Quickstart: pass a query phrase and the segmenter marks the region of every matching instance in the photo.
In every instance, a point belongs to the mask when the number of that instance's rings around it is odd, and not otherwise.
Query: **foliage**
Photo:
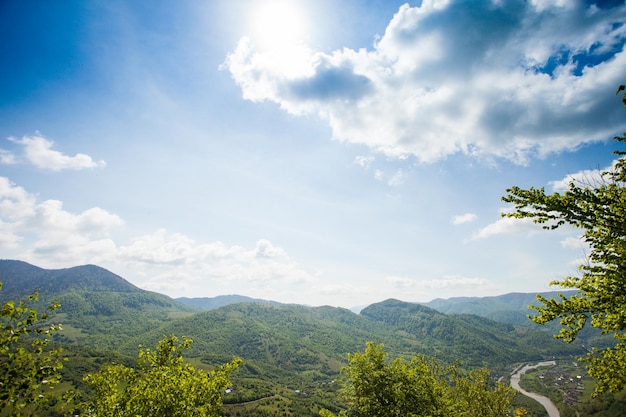
[[[516,408],[515,412],[515,416],[518,417],[522,417],[528,414],[528,413],[525,409],[521,408]]]
[[[587,263],[580,266],[581,276],[570,276],[560,281],[552,281],[552,285],[579,290],[577,294],[570,296],[560,295],[560,300],[537,297],[545,306],[533,306],[539,313],[531,319],[540,325],[559,319],[563,326],[556,337],[570,343],[576,338],[580,330],[588,324],[615,336],[615,346],[606,348],[596,348],[585,358],[589,374],[597,380],[596,395],[608,391],[618,392],[626,384],[626,281],[626,157],[626,152],[616,151],[619,156],[612,169],[603,173],[600,181],[571,181],[567,191],[548,195],[543,188],[522,189],[518,187],[507,188],[503,201],[514,204],[515,212],[503,214],[508,217],[533,219],[535,223],[542,224],[545,229],[554,230],[566,224],[583,230],[583,238],[590,248]],[[626,142],[626,134],[615,138],[619,142]]]
[[[214,310],[192,315],[187,306],[179,306],[169,298],[133,287],[107,271],[94,266],[69,268],[64,270],[46,270],[19,262],[0,261],[0,274],[6,273],[10,278],[3,289],[9,290],[11,285],[18,296],[41,281],[42,285],[41,303],[56,297],[63,306],[50,318],[64,322],[64,331],[54,335],[54,343],[63,344],[65,356],[71,356],[61,371],[64,383],[56,389],[73,389],[82,393],[84,404],[90,402],[93,391],[83,379],[84,375],[97,372],[103,364],[115,362],[129,368],[136,367],[137,345],[156,346],[165,334],[184,334],[195,341],[184,355],[188,362],[199,368],[212,368],[230,361],[234,354],[246,360],[232,376],[232,391],[223,398],[225,416],[248,415],[316,416],[322,406],[337,413],[343,406],[337,394],[340,384],[333,383],[346,362],[347,352],[357,352],[369,340],[381,340],[392,357],[420,354],[450,363],[457,359],[467,368],[487,367],[501,375],[509,371],[511,363],[583,354],[582,348],[561,343],[545,332],[500,323],[467,314],[443,314],[418,304],[389,300],[367,307],[359,314],[340,308],[255,303],[233,304]]]
[[[444,388],[439,379],[439,370],[430,364],[421,356],[416,356],[409,362],[399,358],[389,364],[386,361],[386,354],[382,349],[382,345],[375,345],[369,342],[364,353],[348,354],[349,366],[343,370],[348,381],[343,392],[343,396],[352,411],[348,414],[367,416],[384,416],[434,415],[437,410],[443,408],[442,397]]]
[[[389,362],[381,344],[377,345],[372,342],[368,342],[364,353],[349,354],[349,365],[343,369],[345,385],[341,395],[349,408],[340,412],[339,416],[370,417],[454,416],[502,416],[507,413],[514,395],[513,389],[499,382],[495,387],[489,391],[489,372],[485,369],[471,371],[467,377],[461,375],[456,366],[444,367],[435,360],[429,360],[420,355],[416,355],[409,361],[401,357]],[[327,410],[322,410],[319,414],[323,417],[331,417],[335,415]]]
[[[489,370],[485,368],[469,371],[469,376],[464,377],[455,372],[452,374],[452,385],[448,387],[447,398],[449,402],[449,408],[453,412],[446,414],[462,417],[479,416],[492,417],[498,417],[506,415],[510,406],[515,393],[513,389],[503,383],[499,382],[490,390]]]
[[[198,370],[190,364],[183,361],[182,350],[190,347],[192,340],[184,336],[180,344],[174,335],[161,340],[154,351],[148,348],[140,348],[137,362],[138,368],[134,369],[118,364],[105,365],[99,372],[85,376],[85,381],[93,390],[95,398],[83,405],[87,415],[100,417],[129,416],[173,417],[180,416],[221,416],[222,400],[222,392],[230,385],[230,375],[242,361],[237,358],[212,371]]]
[[[626,85],[620,85],[618,88],[617,92],[616,90],[616,95],[623,91],[626,91]],[[622,96],[622,101],[625,106],[626,104],[626,93],[623,93]]]
[[[486,366],[493,367],[514,362],[541,360],[546,357],[581,354],[585,351],[580,347],[558,344],[545,332],[533,331],[508,324],[494,322],[485,318],[467,314],[443,314],[425,306],[393,300],[389,300],[371,305],[362,310],[361,314],[373,320],[380,321],[421,341],[427,341],[428,348],[418,352],[431,356],[436,356],[442,360],[451,362],[458,358],[462,358],[464,366],[479,367]],[[397,340],[387,339],[397,345]]]
[[[620,417],[624,415],[624,410],[626,410],[626,392],[623,391],[618,394],[606,393],[586,401],[583,403],[577,406],[578,414],[590,417]]]
[[[135,356],[138,343],[126,343],[135,336],[142,340],[142,335],[173,320],[172,316],[178,316],[191,315],[184,306],[179,307],[170,299],[162,295],[145,291],[127,292],[103,291],[70,290],[56,295],[63,306],[56,313],[63,315],[65,343],[75,342],[101,350],[117,350],[129,356]]]
[[[157,328],[176,317],[193,314],[195,309],[181,304],[164,295],[143,290],[134,286],[127,281],[105,269],[92,265],[86,265],[63,269],[44,269],[20,261],[0,260],[0,274],[4,280],[3,297],[20,298],[38,289],[40,302],[36,305],[40,310],[53,300],[57,300],[62,306],[51,316],[52,320],[63,321],[65,331],[55,336],[55,340],[61,340],[66,345],[75,342],[103,351],[118,350],[130,356],[135,356],[138,343],[122,346],[131,338]]]
[[[48,313],[38,313],[36,309],[29,307],[28,303],[23,300],[16,304],[14,301],[6,301],[0,308],[0,409],[15,416],[33,415],[39,407],[49,402],[55,395],[53,388],[60,382],[60,375],[59,371],[63,366],[62,351],[60,347],[52,349],[48,346],[51,335],[62,328],[58,324],[41,325],[40,322],[48,319]],[[39,294],[36,292],[27,297],[29,302],[36,302]],[[52,304],[47,311],[55,311],[60,304]]]

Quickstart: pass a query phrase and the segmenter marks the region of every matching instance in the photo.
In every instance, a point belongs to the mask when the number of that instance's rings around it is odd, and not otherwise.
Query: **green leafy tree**
[[[554,281],[550,284],[579,291],[575,296],[567,297],[560,294],[558,299],[548,299],[540,296],[536,297],[544,306],[530,306],[538,312],[530,319],[539,324],[544,324],[558,319],[563,327],[556,337],[570,343],[575,339],[579,331],[587,325],[600,329],[606,334],[613,334],[617,343],[612,347],[603,349],[594,348],[583,360],[587,362],[588,373],[597,381],[595,395],[608,391],[616,392],[621,390],[626,382],[626,250],[626,152],[615,151],[619,157],[611,169],[603,173],[601,180],[571,181],[567,190],[561,193],[546,194],[544,188],[522,189],[518,187],[507,189],[503,201],[514,204],[515,211],[503,215],[508,217],[533,219],[535,223],[542,224],[544,229],[554,230],[566,224],[582,230],[582,236],[590,249],[586,262],[580,266],[581,276],[569,276],[562,280]],[[626,134],[614,138],[621,143],[626,142]],[[621,86],[617,93],[625,89]]]
[[[156,350],[141,347],[139,352],[136,369],[117,364],[105,365],[99,372],[85,376],[84,380],[93,390],[95,397],[82,406],[87,415],[97,417],[137,416],[152,417],[197,417],[220,416],[222,407],[222,393],[230,383],[230,375],[242,361],[237,358],[212,371],[198,370],[190,364],[184,362],[182,351],[190,347],[192,340],[184,336],[180,344],[177,337],[171,336],[163,339],[158,343]]]
[[[37,415],[39,409],[57,396],[53,389],[60,380],[59,370],[63,367],[62,349],[59,347],[52,349],[48,346],[49,340],[54,332],[61,330],[61,326],[52,324],[45,325],[39,323],[48,319],[47,312],[38,313],[36,309],[30,307],[26,301],[22,300],[17,304],[13,301],[6,301],[0,308],[0,409],[8,415],[16,416],[29,415]],[[38,292],[28,296],[27,302],[38,302]],[[54,311],[60,306],[55,303],[48,307],[48,311]]]
[[[452,382],[447,390],[446,395],[450,410],[447,415],[459,417],[471,417],[475,416],[496,417],[501,417],[507,415],[513,399],[515,395],[515,391],[509,386],[498,382],[492,388],[490,381],[490,373],[488,369],[483,368],[470,371],[468,377],[461,376],[454,368],[452,375]]]
[[[443,415],[436,412],[443,408],[442,397],[443,387],[438,379],[438,369],[427,362],[423,356],[416,356],[409,362],[400,357],[391,363],[387,363],[387,353],[382,350],[383,346],[369,342],[364,353],[348,354],[349,366],[343,370],[349,382],[343,392],[343,396],[352,411],[349,415],[360,416],[386,416]]]
[[[390,363],[387,359],[387,353],[383,351],[383,346],[368,342],[364,353],[349,354],[349,365],[343,369],[344,379],[344,387],[341,395],[349,410],[342,411],[338,416],[371,417],[466,416],[501,417],[508,412],[514,393],[512,388],[498,382],[493,390],[489,390],[489,372],[484,369],[470,372],[469,377],[462,377],[456,366],[443,367],[437,362],[416,354],[410,361],[399,357]],[[334,417],[330,411],[323,410],[319,413],[323,417]]]

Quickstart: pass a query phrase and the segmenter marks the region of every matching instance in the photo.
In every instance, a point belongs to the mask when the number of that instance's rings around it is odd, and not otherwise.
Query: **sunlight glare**
[[[261,2],[251,10],[251,14],[249,18],[249,35],[254,44],[263,49],[275,49],[291,47],[301,43],[305,41],[310,29],[308,23],[305,11],[300,3],[294,0],[273,0]]]

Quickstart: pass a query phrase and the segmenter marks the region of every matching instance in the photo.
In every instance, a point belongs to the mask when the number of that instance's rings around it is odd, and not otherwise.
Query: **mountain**
[[[337,385],[333,384],[342,366],[346,365],[348,353],[363,351],[366,341],[384,344],[391,357],[423,354],[445,363],[460,362],[461,366],[469,368],[486,365],[500,375],[511,371],[513,364],[555,357],[567,357],[583,354],[585,350],[577,344],[568,345],[553,339],[551,335],[528,326],[497,322],[474,314],[446,314],[424,305],[390,299],[367,306],[358,314],[343,308],[282,304],[239,296],[176,300],[163,295],[139,289],[113,273],[93,265],[53,270],[43,269],[23,262],[0,260],[0,280],[5,284],[0,293],[0,300],[22,298],[38,288],[42,300],[38,309],[56,298],[62,307],[50,317],[51,321],[63,324],[64,330],[54,337],[72,357],[63,370],[77,387],[81,384],[81,375],[111,360],[119,362],[136,356],[138,345],[153,346],[165,335],[187,336],[193,340],[192,348],[185,355],[195,366],[210,367],[227,362],[235,355],[245,360],[233,378],[235,394],[225,398],[229,415],[261,415],[262,405],[272,410],[289,410],[288,415],[317,415],[320,406],[337,409]]]
[[[198,308],[200,310],[205,311],[217,309],[231,304],[244,303],[258,303],[279,305],[280,303],[272,301],[254,298],[238,295],[220,295],[222,296],[210,297],[200,297],[192,298],[184,297],[176,298],[175,300],[181,303]]]
[[[536,293],[510,293],[505,295],[485,297],[457,297],[446,299],[437,299],[422,304],[447,314],[473,314],[494,319],[498,321],[502,321],[502,315],[508,316],[512,319],[518,320],[520,316],[527,322],[526,316],[535,312],[527,307],[530,305],[542,305],[536,298]],[[576,294],[576,291],[556,291],[539,293],[546,298],[558,298],[559,293],[568,296]],[[509,314],[513,312],[523,314]]]
[[[384,344],[391,357],[423,354],[448,364],[458,361],[464,369],[488,365],[497,376],[509,373],[517,363],[584,354],[584,349],[577,345],[567,345],[554,339],[547,333],[520,326],[499,323],[474,315],[447,315],[422,305],[390,300],[368,306],[360,315],[349,310],[335,307],[309,307],[298,305],[275,305],[260,303],[239,303],[177,319],[129,340],[118,348],[127,351],[138,344],[153,345],[165,334],[186,335],[194,341],[187,356],[194,363],[216,366],[238,356],[244,360],[242,366],[233,377],[233,384],[239,396],[225,399],[233,403],[230,415],[260,415],[254,406],[262,399],[276,408],[290,410],[291,415],[317,415],[320,406],[336,408],[336,385],[332,385],[342,366],[346,365],[348,354],[363,350],[367,341]]]
[[[444,360],[457,359],[471,367],[486,366],[495,367],[499,364],[538,360],[552,355],[563,356],[584,353],[581,344],[567,345],[557,341],[548,333],[526,327],[497,322],[480,316],[468,314],[445,314],[423,305],[395,300],[391,299],[371,305],[361,311],[361,315],[396,329],[396,334],[410,335],[429,346],[432,352],[424,352]]]
[[[38,290],[41,295],[54,294],[70,290],[102,291],[130,293],[143,291],[127,281],[105,269],[94,265],[88,265],[62,269],[45,269],[17,260],[0,260],[0,279],[3,283],[1,298],[7,298],[20,297]]]
[[[385,327],[344,309],[332,307],[307,307],[299,305],[274,305],[258,303],[242,303],[230,305],[173,321],[142,336],[149,343],[155,343],[165,334],[186,335],[194,340],[190,356],[202,358],[207,363],[221,363],[235,355],[241,357],[248,363],[254,363],[266,373],[273,374],[296,372],[320,373],[333,376],[345,362],[348,352],[361,350],[369,339],[389,339],[394,333]],[[137,342],[131,339],[128,344],[132,345]]]
[[[367,306],[359,315],[343,308],[327,307],[308,307],[297,305],[274,305],[254,303],[232,304],[221,308],[174,320],[147,334],[141,335],[145,343],[155,343],[164,334],[186,335],[194,339],[194,347],[190,354],[208,363],[220,363],[234,354],[274,375],[293,371],[329,376],[336,372],[340,364],[344,364],[348,353],[363,350],[366,340],[384,344],[387,350],[395,355],[411,356],[418,352],[448,362],[461,361],[465,367],[488,366],[492,367],[526,361],[540,360],[554,355],[568,356],[585,352],[581,346],[563,344],[544,332],[493,321],[473,315],[447,315],[421,305],[391,300]],[[136,345],[139,341],[130,339],[129,346]]]
[[[428,306],[446,314],[472,314],[487,318],[498,322],[533,328],[552,335],[558,334],[561,326],[558,320],[542,325],[533,323],[528,317],[538,314],[534,309],[529,308],[529,305],[541,306],[542,304],[537,299],[535,293],[510,293],[505,295],[486,297],[459,297],[447,299],[437,299],[421,305]],[[614,343],[614,337],[609,334],[602,334],[601,330],[586,325],[578,334],[576,344],[594,346],[600,348],[611,347]],[[543,292],[538,294],[548,299],[560,299],[559,294],[570,297],[578,293],[574,290],[560,291]]]
[[[4,283],[0,299],[25,295],[38,289],[46,303],[55,298],[62,304],[54,319],[64,324],[63,339],[69,343],[76,342],[95,348],[116,350],[133,354],[138,344],[153,344],[165,334],[187,335],[195,339],[195,351],[218,356],[236,355],[264,362],[279,369],[288,370],[308,363],[305,357],[325,358],[318,365],[326,360],[326,370],[336,371],[336,363],[345,361],[346,353],[360,350],[367,340],[382,342],[397,353],[436,355],[444,360],[460,359],[473,366],[540,359],[554,353],[569,354],[579,351],[581,347],[564,345],[544,333],[490,320],[473,314],[446,314],[424,305],[388,300],[367,306],[358,315],[346,309],[289,305],[235,295],[218,297],[174,300],[166,296],[137,288],[119,276],[94,265],[52,270],[44,269],[19,261],[1,260],[0,273]],[[526,303],[531,294],[510,294],[505,296],[482,299],[454,299],[448,302],[448,312],[462,305],[464,313],[472,306],[480,306],[480,313],[488,314],[505,306],[518,307]],[[443,299],[433,303],[443,309]],[[198,314],[198,310],[210,310]]]
[[[12,299],[21,299],[37,290],[40,296],[40,302],[34,305],[39,310],[43,310],[53,301],[58,301],[61,306],[49,319],[63,324],[64,330],[59,337],[66,343],[79,342],[91,347],[106,350],[115,350],[121,344],[133,336],[146,332],[178,317],[196,313],[197,309],[180,303],[164,295],[143,290],[131,284],[119,276],[103,268],[93,265],[88,265],[62,269],[43,269],[21,261],[9,260],[0,260],[0,281],[4,283],[0,293],[0,302]]]
[[[119,351],[132,355],[139,344],[153,344],[165,334],[188,335],[196,341],[197,350],[214,354],[247,356],[279,368],[289,369],[286,363],[306,363],[302,357],[297,361],[284,359],[296,352],[318,358],[321,351],[329,360],[328,365],[345,360],[347,353],[362,349],[367,340],[384,343],[399,354],[425,353],[446,360],[461,359],[474,366],[539,359],[553,353],[571,354],[581,347],[563,345],[544,333],[494,321],[471,314],[445,314],[427,306],[395,300],[389,300],[367,306],[358,314],[345,309],[288,305],[236,295],[218,297],[174,300],[164,295],[143,290],[101,267],[89,265],[63,269],[43,269],[21,261],[1,260],[0,273],[4,286],[0,293],[0,300],[22,297],[38,289],[44,304],[56,298],[62,306],[51,319],[63,323],[65,330],[60,337],[67,343],[76,342],[93,348]],[[459,299],[449,302],[451,311],[456,306],[483,306],[481,312],[486,314],[504,306],[520,306],[529,295],[516,294],[491,299]],[[258,356],[260,346],[265,350],[273,349],[272,357]],[[440,300],[435,303],[441,309],[445,302]]]

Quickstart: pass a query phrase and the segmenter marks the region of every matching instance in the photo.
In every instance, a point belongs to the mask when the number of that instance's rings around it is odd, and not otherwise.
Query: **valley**
[[[335,412],[344,407],[338,399],[340,369],[347,364],[347,353],[362,351],[368,341],[383,343],[391,358],[424,355],[448,364],[457,363],[465,370],[489,367],[495,380],[508,375],[519,365],[558,358],[572,362],[577,355],[584,355],[583,339],[569,345],[554,339],[550,333],[530,324],[499,322],[480,315],[467,313],[447,314],[425,305],[390,299],[367,306],[358,314],[344,308],[289,305],[237,296],[222,297],[218,300],[204,299],[175,300],[163,295],[142,290],[104,269],[91,265],[58,270],[46,270],[20,261],[0,260],[0,275],[3,285],[0,295],[0,302],[24,297],[36,290],[40,293],[39,309],[56,299],[62,305],[49,319],[63,324],[63,330],[53,339],[70,359],[63,369],[64,381],[78,390],[86,389],[81,377],[87,373],[97,371],[103,363],[116,362],[131,366],[140,346],[153,346],[166,335],[188,336],[194,341],[185,358],[197,368],[212,369],[238,356],[244,361],[232,378],[232,386],[223,396],[226,416],[251,415],[315,416],[322,407]]]

